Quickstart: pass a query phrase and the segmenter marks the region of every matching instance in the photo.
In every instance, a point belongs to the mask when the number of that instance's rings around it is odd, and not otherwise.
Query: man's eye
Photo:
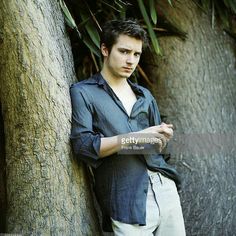
[[[136,57],[140,57],[142,55],[140,53],[136,53],[134,54]]]
[[[128,51],[124,50],[119,51],[123,54],[127,54],[127,52]]]

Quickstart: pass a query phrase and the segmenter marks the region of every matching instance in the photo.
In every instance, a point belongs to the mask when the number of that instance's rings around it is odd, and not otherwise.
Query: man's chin
[[[126,79],[130,77],[131,76],[133,72],[129,73],[121,73],[120,75],[121,77]]]

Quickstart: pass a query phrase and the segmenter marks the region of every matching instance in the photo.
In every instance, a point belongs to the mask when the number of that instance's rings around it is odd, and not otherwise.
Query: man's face
[[[118,79],[121,78],[126,78],[130,77],[139,62],[142,50],[142,41],[138,39],[125,35],[120,35],[117,40],[117,41],[112,47],[111,51],[109,53],[109,51],[104,44],[101,48],[104,58],[104,64],[106,65],[109,72],[113,77]]]

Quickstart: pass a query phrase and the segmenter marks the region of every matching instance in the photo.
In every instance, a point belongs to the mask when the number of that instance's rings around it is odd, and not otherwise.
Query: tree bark
[[[175,128],[175,137],[169,145],[169,150],[172,155],[172,162],[183,175],[183,189],[181,193],[182,204],[187,231],[187,235],[235,235],[236,221],[236,187],[235,183],[236,177],[235,169],[236,165],[235,135],[236,119],[236,80],[235,57],[234,53],[235,47],[233,40],[216,25],[212,29],[210,17],[201,12],[193,2],[185,0],[174,1],[174,7],[169,7],[163,0],[161,4],[165,4],[165,12],[170,19],[187,32],[188,36],[185,42],[176,37],[160,38],[163,55],[154,59],[153,65],[147,66],[146,70],[151,71],[149,75],[154,81],[154,93],[158,101],[161,114],[165,116],[165,120],[174,124]]]
[[[5,232],[6,220],[6,209],[7,205],[6,200],[6,174],[5,170],[6,166],[5,159],[5,142],[4,135],[3,118],[0,112],[0,233],[1,232]],[[0,110],[1,112],[1,104],[0,106]]]
[[[86,180],[86,174],[84,168],[76,163],[72,156],[69,139],[70,129],[71,108],[69,92],[69,86],[75,79],[71,49],[69,41],[65,30],[63,17],[58,2],[51,0],[32,1],[24,0],[20,1],[2,0],[0,4],[0,22],[2,30],[0,47],[1,53],[0,61],[1,71],[0,92],[5,133],[6,149],[7,194],[8,207],[7,212],[7,233],[19,233],[26,235],[101,235],[97,218],[94,212],[93,204]]]

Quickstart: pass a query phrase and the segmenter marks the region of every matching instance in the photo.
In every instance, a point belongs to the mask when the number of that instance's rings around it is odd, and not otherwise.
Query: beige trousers
[[[115,236],[180,236],[186,236],[185,230],[184,223],[180,201],[174,181],[171,180],[159,173],[148,171],[149,177],[149,183],[147,196],[146,213],[146,225],[142,226],[123,223],[112,219],[112,225]]]

